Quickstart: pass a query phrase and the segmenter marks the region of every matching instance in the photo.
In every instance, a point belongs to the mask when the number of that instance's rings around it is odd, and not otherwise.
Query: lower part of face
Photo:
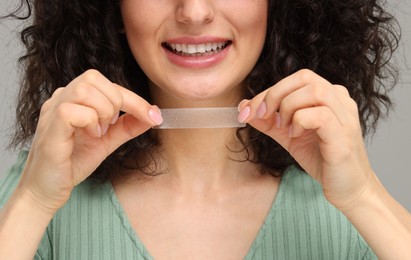
[[[259,57],[265,40],[267,21],[267,0],[149,0],[121,0],[121,9],[125,31],[129,45],[134,57],[151,82],[151,91],[154,103],[162,107],[195,106],[226,106],[235,105],[241,98],[243,81],[252,69]]]

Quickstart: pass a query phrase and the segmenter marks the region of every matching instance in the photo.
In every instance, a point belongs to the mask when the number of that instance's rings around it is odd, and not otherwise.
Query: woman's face
[[[151,81],[151,90],[155,104],[165,107],[172,107],[177,106],[236,105],[240,97],[240,85],[254,66],[264,45],[266,31],[268,0],[121,0],[121,8],[125,32],[132,52],[136,60]]]

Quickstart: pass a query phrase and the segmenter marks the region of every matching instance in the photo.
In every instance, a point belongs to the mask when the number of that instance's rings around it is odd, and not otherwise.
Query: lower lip
[[[168,59],[172,63],[182,67],[193,68],[205,68],[217,65],[218,64],[223,61],[225,57],[226,57],[231,46],[231,44],[227,46],[224,49],[219,52],[215,54],[200,56],[183,56],[172,52],[165,48],[162,49],[164,49]]]

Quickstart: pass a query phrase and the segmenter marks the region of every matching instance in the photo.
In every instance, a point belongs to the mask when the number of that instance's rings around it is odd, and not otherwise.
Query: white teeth
[[[167,44],[171,49],[177,52],[181,52],[187,54],[203,54],[208,52],[217,51],[223,48],[227,45],[227,42],[220,42],[218,43],[208,43],[193,45],[195,44]]]
[[[197,46],[197,52],[200,53],[205,53],[206,51],[206,44],[200,44],[198,45]]]
[[[185,53],[187,53],[187,45],[185,44],[181,44],[182,50],[181,51]]]
[[[187,53],[192,54],[193,54],[197,52],[196,45],[192,45],[191,44],[187,45]]]
[[[213,51],[217,50],[218,46],[218,44],[216,43],[212,43],[212,47],[211,45],[212,50],[215,50]]]

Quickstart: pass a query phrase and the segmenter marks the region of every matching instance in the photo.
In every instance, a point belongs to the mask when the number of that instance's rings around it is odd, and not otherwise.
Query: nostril
[[[181,5],[178,7],[176,16],[178,22],[186,24],[198,25],[210,23],[214,18],[214,12],[213,8],[208,1],[182,1]]]

